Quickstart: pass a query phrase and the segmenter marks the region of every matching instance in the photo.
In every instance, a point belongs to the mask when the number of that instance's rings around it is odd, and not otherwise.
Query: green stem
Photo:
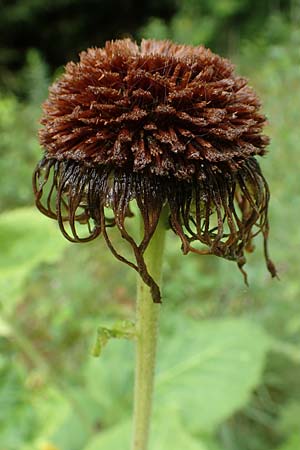
[[[149,288],[139,277],[137,284],[136,328],[136,359],[135,378],[134,401],[134,422],[132,450],[147,450],[150,426],[154,381],[156,354],[159,314],[161,305],[153,302]],[[156,230],[144,255],[145,261],[149,272],[156,282],[160,284],[166,226],[164,214],[162,214]]]

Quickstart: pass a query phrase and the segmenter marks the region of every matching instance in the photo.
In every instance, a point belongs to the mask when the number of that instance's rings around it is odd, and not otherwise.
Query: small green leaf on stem
[[[99,327],[97,331],[96,341],[92,350],[92,356],[99,357],[103,349],[111,338],[128,339],[134,339],[136,334],[135,333],[135,326],[133,322],[127,321],[121,321],[123,322],[118,322],[111,328],[103,327]]]

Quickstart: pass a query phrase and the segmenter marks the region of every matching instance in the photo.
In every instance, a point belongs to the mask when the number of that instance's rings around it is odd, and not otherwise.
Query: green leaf
[[[60,259],[68,242],[61,235],[57,227],[53,221],[45,217],[33,208],[21,208],[12,211],[6,212],[0,215],[0,245],[1,249],[0,260],[0,299],[6,305],[10,303],[12,299],[20,295],[22,287],[26,278],[31,271],[42,262],[52,263]]]
[[[11,335],[12,333],[12,329],[10,325],[2,318],[0,316],[0,337],[6,337]]]
[[[253,390],[260,382],[266,354],[271,345],[272,340],[259,326],[250,321],[242,319],[226,319],[195,322],[185,317],[176,318],[175,329],[159,340],[158,366],[154,409],[156,413],[167,417],[170,408],[179,410],[182,422],[193,432],[211,433],[220,423],[246,404]],[[120,340],[111,343],[100,358],[90,360],[85,372],[86,388],[93,399],[99,403],[99,417],[102,424],[107,427],[118,423],[127,419],[132,411],[133,379],[133,365],[134,361],[133,346],[131,342]],[[172,322],[170,316],[167,322]]]
[[[286,443],[285,443],[276,450],[299,450],[300,446],[300,433],[298,432],[290,436]]]
[[[280,353],[288,358],[295,363],[298,364],[300,363],[300,350],[298,345],[291,343],[290,342],[278,339],[273,339],[272,347],[272,351]]]
[[[14,357],[9,358],[0,356],[0,434],[1,450],[20,449],[25,443],[30,441],[35,438],[38,432],[39,419],[35,409],[31,391],[24,385],[24,380],[26,375],[25,370]]]
[[[118,449],[126,450],[130,450],[131,428],[131,423],[126,421],[116,426],[110,428],[97,434],[94,438],[92,438],[88,444],[83,450],[120,450]]]
[[[208,450],[208,448],[200,438],[197,438],[191,435],[188,430],[184,427],[177,411],[172,411],[170,410],[167,415],[162,415],[154,420],[150,441],[150,450],[163,450],[167,449],[178,450],[186,449],[193,450]]]
[[[167,416],[161,417],[154,417],[153,423],[151,429],[151,433],[149,450],[164,450],[168,449],[177,450],[181,450],[185,449],[192,450],[209,450],[209,448],[202,439],[191,435],[183,426],[180,420],[178,413],[174,410],[170,410]],[[130,450],[131,432],[132,426],[130,421],[121,424],[106,431],[100,433],[94,438],[91,441],[84,450],[118,450],[122,447],[122,450]]]
[[[52,432],[47,434],[49,441],[59,449],[80,450],[85,446],[93,434],[95,429],[99,426],[98,418],[99,414],[98,405],[93,398],[89,396],[85,389],[78,387],[74,387],[72,388],[68,388],[68,395],[67,399],[68,403],[68,407],[65,416],[61,417],[59,422]]]
[[[92,351],[92,355],[96,357],[100,356],[103,349],[106,345],[110,339],[114,338],[125,339],[130,339],[128,340],[134,339],[135,333],[135,327],[134,323],[127,321],[122,321],[117,323],[111,328],[105,327],[102,326],[98,328],[97,333],[96,341]]]
[[[131,341],[123,340],[114,340],[106,349],[101,356],[101,358],[90,358],[85,369],[85,384],[88,394],[98,403],[99,419],[104,426],[109,426],[124,420],[131,415],[132,409],[133,385],[134,353],[134,346]]]
[[[277,427],[280,432],[286,435],[291,435],[298,432],[299,428],[300,406],[300,402],[296,399],[292,399],[285,403],[281,411],[278,422]]]
[[[160,342],[159,363],[159,368],[156,381],[156,408],[162,409],[171,405],[180,408],[182,417],[187,426],[193,431],[202,431],[209,432],[240,408],[247,402],[253,390],[260,383],[266,352],[271,344],[271,340],[260,327],[249,321],[241,319],[227,319],[198,322],[187,319],[178,321],[175,338],[168,336]]]

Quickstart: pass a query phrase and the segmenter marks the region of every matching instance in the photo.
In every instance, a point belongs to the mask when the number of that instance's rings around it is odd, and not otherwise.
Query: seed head
[[[156,228],[163,207],[167,208],[170,228],[181,240],[183,253],[212,254],[236,261],[244,274],[245,250],[251,251],[253,236],[263,233],[265,257],[269,271],[275,276],[276,272],[267,252],[269,189],[254,156],[263,155],[269,139],[261,133],[266,120],[260,109],[260,101],[245,79],[236,75],[231,63],[205,48],[180,45],[167,41],[143,40],[140,46],[128,39],[106,42],[105,48],[94,48],[81,53],[79,63],[68,63],[62,76],[50,89],[48,100],[44,103],[40,141],[46,153],[34,172],[34,189],[37,207],[46,215],[57,220],[65,238],[75,242],[87,242],[102,234],[108,246],[115,256],[138,271],[145,283],[150,286],[154,301],[160,301],[159,288],[147,270],[143,256]],[[144,222],[144,235],[140,243],[128,232],[127,221],[131,215],[130,205],[135,200]],[[118,227],[122,237],[132,246],[134,261],[128,260],[118,252],[112,242],[108,231],[110,227]],[[81,236],[77,223],[86,224],[86,235]],[[114,213],[108,217],[108,208]]]

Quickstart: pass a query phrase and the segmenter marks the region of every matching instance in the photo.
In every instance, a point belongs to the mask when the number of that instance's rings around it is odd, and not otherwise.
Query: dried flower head
[[[159,288],[147,270],[143,256],[157,225],[163,207],[168,208],[170,229],[181,239],[183,253],[213,254],[236,262],[244,274],[245,250],[251,251],[253,237],[262,232],[267,266],[273,277],[276,272],[267,252],[269,189],[254,156],[264,155],[269,139],[261,133],[266,120],[261,113],[259,99],[244,78],[235,75],[232,63],[203,47],[177,45],[169,41],[143,40],[140,46],[128,39],[106,42],[105,48],[93,48],[81,53],[79,63],[69,62],[61,78],[51,86],[48,100],[44,104],[40,140],[46,153],[34,172],[34,189],[37,207],[46,215],[57,220],[64,236],[72,242],[87,242],[102,234],[109,248],[117,258],[133,267],[150,287],[154,301],[161,301]],[[131,214],[130,203],[135,200],[144,222],[144,235],[140,243],[128,232],[127,221]],[[134,255],[134,263],[118,253],[109,236],[108,227],[118,227],[122,237],[131,245]],[[86,224],[86,236],[81,236],[77,223]],[[113,213],[113,217],[107,215],[109,208]]]

